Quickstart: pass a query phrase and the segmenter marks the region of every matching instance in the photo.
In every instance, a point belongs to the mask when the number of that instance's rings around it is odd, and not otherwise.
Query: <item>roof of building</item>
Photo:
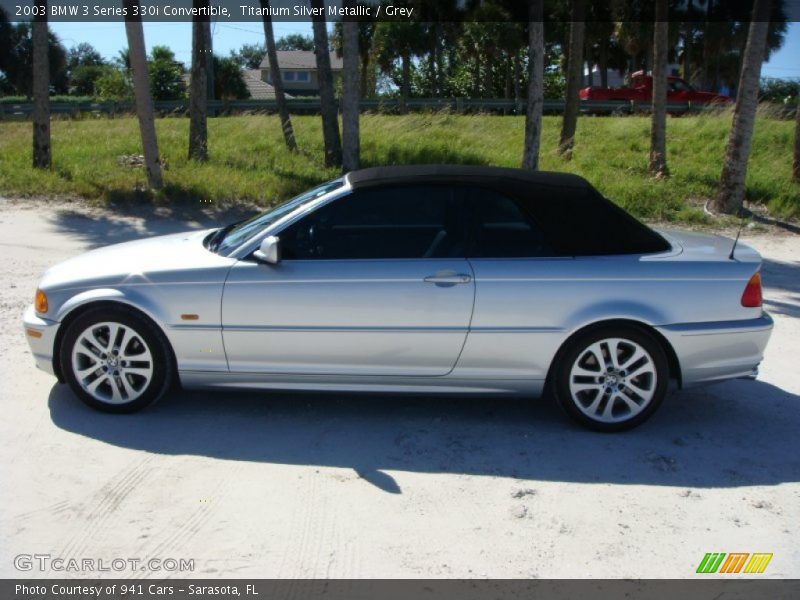
[[[257,69],[243,71],[243,78],[252,99],[275,99],[275,94],[274,87],[261,79],[261,71]],[[293,97],[288,94],[284,94],[288,99]]]
[[[277,51],[278,64],[280,69],[316,70],[317,69],[315,52],[311,51],[292,50],[290,51]],[[343,66],[342,58],[334,52],[330,52],[331,70],[336,71],[341,70]],[[269,64],[268,57],[265,55],[260,65],[260,69],[269,69]]]
[[[411,180],[415,182],[462,181],[468,180],[472,182],[480,180],[511,180],[562,187],[586,188],[591,186],[583,177],[572,174],[555,172],[529,171],[520,169],[480,166],[458,165],[411,165],[407,166],[385,166],[369,168],[347,173],[347,180],[353,188],[378,183],[401,182]]]

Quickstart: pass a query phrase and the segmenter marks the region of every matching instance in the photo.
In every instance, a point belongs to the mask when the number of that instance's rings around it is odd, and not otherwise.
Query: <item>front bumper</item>
[[[681,369],[681,383],[683,387],[735,378],[753,378],[761,361],[774,325],[773,320],[768,313],[764,312],[759,318],[737,321],[679,324],[657,327],[674,349]]]
[[[55,375],[53,363],[53,355],[56,335],[60,323],[48,320],[38,316],[35,311],[33,306],[29,306],[24,315],[23,319],[24,331],[37,367],[45,372]]]

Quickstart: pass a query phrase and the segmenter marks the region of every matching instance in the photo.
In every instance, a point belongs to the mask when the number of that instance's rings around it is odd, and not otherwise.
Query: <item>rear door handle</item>
[[[424,281],[429,283],[444,284],[465,284],[471,281],[471,276],[463,274],[438,274],[430,276],[424,278]]]

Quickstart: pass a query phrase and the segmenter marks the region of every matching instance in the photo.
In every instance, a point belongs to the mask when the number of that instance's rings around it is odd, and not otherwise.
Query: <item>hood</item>
[[[203,230],[160,236],[102,247],[85,253],[58,264],[46,271],[39,285],[44,290],[112,285],[130,281],[155,283],[192,281],[199,276],[199,271],[211,268],[230,266],[235,260],[216,255],[204,247],[203,240],[211,230]]]

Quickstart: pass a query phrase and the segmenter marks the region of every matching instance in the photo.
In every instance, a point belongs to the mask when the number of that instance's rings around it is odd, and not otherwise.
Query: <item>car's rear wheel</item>
[[[569,415],[581,424],[593,430],[609,432],[626,430],[638,426],[655,412],[666,394],[668,379],[668,360],[659,342],[649,334],[635,329],[601,328],[578,337],[565,350],[556,366],[554,388],[557,401]]]
[[[75,394],[87,405],[102,411],[120,413],[139,410],[163,396],[170,384],[173,372],[171,354],[163,334],[150,322],[133,311],[124,308],[114,309],[100,308],[88,311],[68,325],[61,348],[61,366],[67,382]]]

